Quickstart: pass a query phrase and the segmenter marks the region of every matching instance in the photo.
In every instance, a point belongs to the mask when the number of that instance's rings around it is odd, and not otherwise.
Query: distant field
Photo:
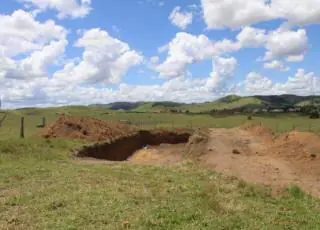
[[[27,137],[37,135],[39,128],[35,127],[40,124],[41,117],[45,117],[48,123],[54,122],[61,113],[69,114],[75,116],[87,116],[94,117],[99,119],[114,120],[130,121],[134,124],[144,128],[171,127],[181,127],[196,128],[200,127],[217,128],[229,128],[241,125],[248,122],[247,116],[242,115],[224,116],[214,117],[207,115],[192,115],[182,114],[160,113],[137,113],[119,112],[107,109],[83,107],[79,106],[80,107],[65,107],[57,108],[35,109],[25,109],[8,111],[8,115],[1,128],[0,129],[0,139],[5,139],[19,137],[20,123],[20,118],[25,116],[25,133]],[[309,131],[317,133],[320,133],[320,120],[313,120],[303,116],[295,115],[276,114],[271,116],[255,116],[251,122],[260,123],[270,128],[276,132],[283,132],[291,130],[294,128],[300,131]]]

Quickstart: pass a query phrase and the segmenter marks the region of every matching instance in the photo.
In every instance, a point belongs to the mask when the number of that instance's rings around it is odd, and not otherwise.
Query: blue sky
[[[257,94],[283,94],[288,93],[304,95],[318,93],[320,69],[316,67],[320,56],[319,38],[320,26],[320,0],[314,0],[258,0],[254,1],[240,0],[191,0],[187,1],[175,0],[105,0],[8,0],[1,3],[0,16],[0,93],[7,107],[102,103],[118,101],[132,101],[149,100],[153,101],[170,100],[182,102],[194,102],[209,101],[228,94],[250,95]]]

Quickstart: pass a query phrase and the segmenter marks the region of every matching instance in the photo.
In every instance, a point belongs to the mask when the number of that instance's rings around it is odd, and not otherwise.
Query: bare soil
[[[187,143],[191,135],[190,131],[186,130],[153,130],[149,131],[140,131],[137,133],[130,136],[125,136],[118,139],[112,141],[108,141],[104,143],[99,143],[92,145],[86,146],[76,152],[75,154],[80,157],[92,157],[98,159],[103,159],[111,161],[123,161],[127,160],[139,150],[142,149],[146,149],[150,146],[158,146],[162,144],[168,144],[175,145],[183,143]],[[168,156],[173,156],[172,151]],[[170,151],[168,147],[168,152]]]
[[[115,121],[108,121],[91,118],[83,117],[79,118],[70,116],[63,115],[58,118],[59,119],[48,127],[41,131],[41,135],[47,138],[59,138],[80,139],[90,141],[101,141],[117,139],[126,136],[136,133],[138,130],[133,126],[128,125],[124,123]]]
[[[73,138],[99,142],[93,145],[85,146],[76,152],[76,156],[87,157],[112,161],[128,161],[140,164],[152,164],[173,165],[181,163],[187,159],[194,159],[201,165],[212,170],[234,176],[256,183],[271,185],[276,192],[291,184],[298,185],[311,194],[320,196],[320,136],[310,133],[305,133],[294,131],[277,136],[268,128],[258,125],[249,124],[231,129],[216,129],[191,131],[183,129],[169,130],[159,130],[144,131],[120,122],[111,122],[94,119],[61,116],[58,120],[43,132],[43,136],[49,138],[54,137]]]
[[[276,190],[281,189],[291,184],[295,184],[300,186],[307,191],[314,195],[320,195],[320,137],[311,133],[305,133],[291,132],[278,136],[274,136],[272,132],[264,127],[260,126],[246,126],[232,129],[211,129],[209,132],[209,139],[207,147],[211,150],[199,157],[202,164],[219,172],[235,176],[252,182],[270,185]]]

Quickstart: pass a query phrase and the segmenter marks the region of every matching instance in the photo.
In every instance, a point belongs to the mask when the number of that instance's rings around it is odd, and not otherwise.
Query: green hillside
[[[136,112],[169,112],[171,111],[184,112],[188,111],[192,113],[207,112],[213,110],[218,110],[244,108],[279,108],[292,107],[297,106],[320,105],[320,96],[308,96],[286,95],[256,96],[251,96],[243,97],[235,95],[230,95],[212,102],[196,103],[188,104],[184,103],[168,102],[137,102],[133,103],[127,102],[120,102],[108,104],[94,105],[90,105],[94,107],[106,108],[114,110],[124,110]]]

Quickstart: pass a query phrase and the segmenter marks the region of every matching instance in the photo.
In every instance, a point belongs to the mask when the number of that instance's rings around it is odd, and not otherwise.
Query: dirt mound
[[[188,157],[195,158],[201,156],[205,154],[209,151],[212,151],[212,149],[208,148],[209,136],[208,131],[196,131],[189,139],[189,140],[185,147],[185,155]]]
[[[310,158],[314,159],[318,157],[320,161],[320,136],[312,133],[292,131],[287,133],[286,133],[279,136],[274,139],[274,144],[271,148],[275,150],[275,153],[284,157],[288,157],[298,159],[310,159]]]
[[[50,138],[64,138],[79,139],[91,141],[98,141],[111,140],[115,139],[135,133],[137,130],[134,126],[130,126],[126,124],[120,122],[114,121],[105,121],[97,119],[84,117],[80,118],[68,116],[60,116],[57,121],[41,132],[43,137]]]
[[[247,123],[239,127],[239,129],[240,129],[247,132],[251,133],[253,135],[257,136],[262,137],[268,140],[272,140],[273,138],[274,133],[270,128],[264,127],[266,126],[251,123]]]
[[[249,124],[238,128],[228,129],[211,129],[209,135],[209,141],[206,148],[213,150],[199,157],[200,161],[216,171],[236,176],[249,181],[270,185],[277,190],[285,187],[291,184],[296,184],[300,186],[308,192],[315,195],[320,195],[320,137],[311,133],[302,133],[294,131],[277,136],[272,135],[272,133],[269,129],[262,126]]]

